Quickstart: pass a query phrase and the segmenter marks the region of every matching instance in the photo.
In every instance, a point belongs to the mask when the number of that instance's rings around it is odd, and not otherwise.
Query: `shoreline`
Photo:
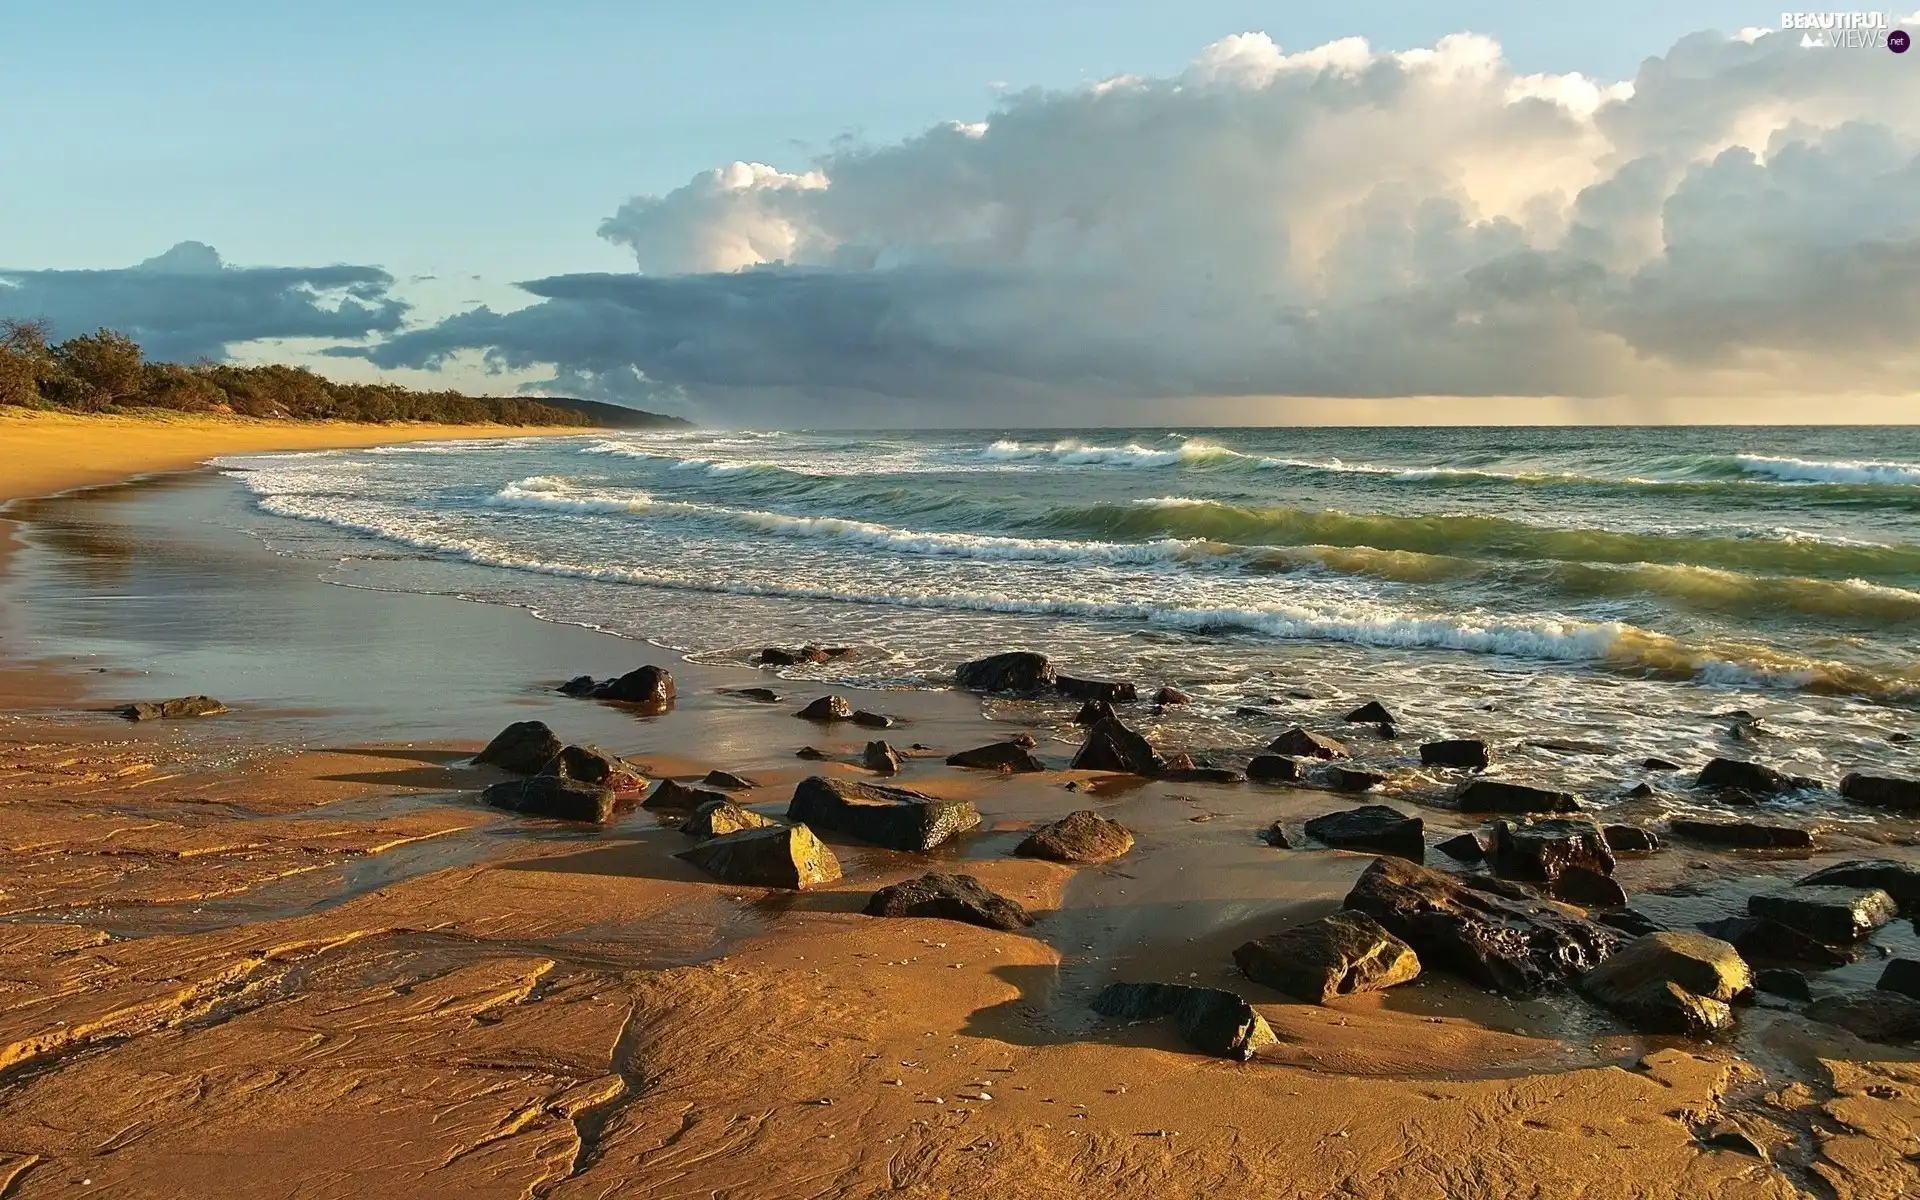
[[[926,859],[829,839],[848,871],[837,886],[789,896],[715,882],[671,857],[688,839],[640,812],[603,831],[570,831],[479,808],[472,791],[498,776],[459,764],[506,721],[536,717],[677,779],[726,768],[758,780],[751,802],[769,816],[804,774],[868,778],[848,761],[870,735],[958,750],[1017,730],[964,693],[836,690],[903,720],[884,735],[795,721],[791,710],[827,688],[735,666],[700,666],[649,645],[454,597],[338,588],[213,521],[172,545],[123,535],[216,515],[224,482],[191,476],[33,507],[30,522],[68,521],[58,545],[35,539],[0,585],[44,604],[72,581],[145,598],[137,637],[103,649],[84,614],[57,629],[60,650],[92,655],[43,669],[77,683],[75,704],[211,690],[243,700],[228,717],[137,726],[83,710],[0,717],[11,846],[9,912],[0,934],[48,999],[1,1016],[0,1045],[39,1047],[0,1080],[0,1111],[36,1131],[0,1169],[20,1197],[54,1193],[69,1175],[141,1195],[189,1161],[185,1185],[268,1191],[314,1172],[377,1197],[449,1187],[505,1196],[653,1186],[661,1195],[941,1195],[1456,1194],[1788,1196],[1817,1174],[1868,1196],[1903,1170],[1898,1137],[1845,1134],[1844,1158],[1795,1158],[1799,1124],[1831,1111],[1904,1113],[1920,1095],[1920,1069],[1893,1047],[1814,1046],[1809,1099],[1770,1108],[1740,1101],[1751,1081],[1722,1048],[1631,1037],[1568,1062],[1544,1012],[1487,1004],[1478,1020],[1457,1015],[1458,989],[1423,984],[1320,1006],[1292,1004],[1228,976],[1233,942],[1328,908],[1372,859],[1340,851],[1277,853],[1248,837],[1259,823],[1364,803],[1326,793],[1144,784],[1104,794],[1077,772],[1001,778],[911,758],[902,785],[979,804],[987,824],[961,848]],[[1194,1055],[1161,1023],[1097,1028],[1064,1011],[1093,981],[1164,976],[1188,958],[1215,983],[1248,991],[1285,1041],[1274,1055],[1240,1068]],[[931,869],[964,870],[1027,904],[1042,920],[1027,934],[857,915],[869,890]],[[1134,828],[1143,844],[1113,868],[1065,869],[1006,855],[1032,822],[1091,804]],[[559,679],[651,661],[680,678],[675,709],[650,719],[550,691]],[[362,1131],[410,1162],[431,1146],[434,1167],[334,1163],[326,1148]],[[1783,1165],[1703,1145],[1701,1131],[1728,1113]],[[283,615],[301,631],[268,648],[244,644],[248,607]],[[58,1130],[38,1116],[86,1094],[114,1096],[81,1130]],[[273,1100],[255,1109],[244,1081],[261,1069],[279,1073]],[[132,1120],[179,1125],[101,1153]],[[773,685],[783,702],[758,706],[719,689]],[[320,1030],[313,1055],[276,1049],[292,1030]],[[834,762],[796,761],[799,744],[822,745]],[[360,692],[326,690],[344,672]]]

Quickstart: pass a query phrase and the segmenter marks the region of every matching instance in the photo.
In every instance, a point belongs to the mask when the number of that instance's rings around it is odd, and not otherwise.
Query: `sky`
[[[1032,417],[1036,423],[1440,416],[1680,419],[1822,394],[1865,419],[1911,419],[1913,317],[1920,314],[1920,54],[1799,46],[1799,35],[1760,35],[1781,13],[1754,4],[1337,3],[875,3],[344,2],[300,7],[189,0],[61,4],[1,0],[0,107],[20,115],[0,142],[0,315],[48,315],[58,331],[129,324],[158,357],[299,361],[343,377],[590,394],[722,420],[960,424]]]

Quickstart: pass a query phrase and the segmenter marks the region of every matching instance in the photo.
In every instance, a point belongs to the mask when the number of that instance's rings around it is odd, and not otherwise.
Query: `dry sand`
[[[605,1197],[1407,1197],[1898,1197],[1920,1188],[1920,1067],[1890,1049],[1853,1043],[1807,1054],[1800,1082],[1767,1081],[1727,1049],[1628,1041],[1615,1062],[1466,1015],[1437,1015],[1379,996],[1307,1007],[1244,984],[1283,1041],[1247,1065],[1195,1056],[1164,1025],[1100,1026],[1066,1012],[1076,981],[1102,978],[1132,937],[1160,936],[1246,874],[1296,871],[1300,903],[1339,893],[1365,856],[1258,851],[1226,789],[1198,789],[1218,819],[1191,824],[1196,791],[1147,786],[1098,802],[1141,830],[1133,857],[1083,873],[1006,855],[1029,819],[1089,803],[1056,772],[1008,780],[911,760],[906,784],[978,801],[990,828],[933,860],[835,842],[848,878],[828,889],[793,896],[716,883],[671,856],[687,838],[639,813],[604,831],[581,831],[483,810],[472,792],[496,776],[463,761],[505,718],[536,717],[676,777],[725,767],[760,781],[747,800],[777,814],[794,780],[813,770],[859,777],[855,730],[822,731],[789,715],[815,689],[755,672],[682,663],[655,649],[456,600],[332,589],[261,561],[261,595],[290,603],[302,587],[413,644],[424,611],[449,647],[491,646],[484,657],[388,642],[337,661],[367,678],[363,701],[304,711],[305,693],[202,721],[131,725],[95,709],[186,681],[16,665],[14,690],[39,703],[0,716],[0,1154],[0,1196]],[[858,915],[868,892],[933,865],[969,871],[1042,917],[1029,934]],[[1006,732],[966,696],[884,691],[855,699],[905,719],[890,738],[952,750]],[[546,691],[557,677],[645,661],[673,666],[682,696],[673,712],[648,719]],[[1220,875],[1164,883],[1176,837],[1219,854]],[[1746,1131],[1772,1160],[1706,1145],[1701,1134],[1728,1124]],[[776,686],[787,703],[759,706],[721,691],[744,682]],[[842,759],[815,766],[792,758],[805,743]],[[166,638],[213,635],[183,623]]]

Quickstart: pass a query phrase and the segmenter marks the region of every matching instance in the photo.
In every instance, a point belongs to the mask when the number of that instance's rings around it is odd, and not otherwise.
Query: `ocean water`
[[[1197,697],[1189,708],[1139,716],[1164,742],[1227,760],[1295,720],[1327,722],[1351,699],[1377,695],[1402,712],[1405,737],[1481,733],[1515,743],[1505,765],[1597,791],[1630,782],[1621,765],[1639,751],[1674,758],[1735,751],[1830,777],[1857,766],[1916,769],[1905,735],[1920,697],[1920,429],[1492,429],[1488,428],[626,433],[234,458],[220,464],[255,494],[259,535],[281,552],[315,558],[338,583],[460,594],[659,643],[708,661],[745,661],[759,646],[816,640],[862,647],[854,661],[788,673],[876,686],[943,687],[954,663],[975,654],[1022,646],[1047,651],[1069,672],[1177,683]],[[1728,747],[1729,710],[1758,712],[1773,744]],[[1569,736],[1600,740],[1618,753],[1578,755],[1526,744]]]

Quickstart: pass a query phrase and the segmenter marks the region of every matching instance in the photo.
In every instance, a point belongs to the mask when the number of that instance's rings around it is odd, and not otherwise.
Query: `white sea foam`
[[[1864,484],[1871,485],[1920,485],[1920,464],[1892,461],[1866,460],[1822,460],[1742,454],[1735,458],[1743,472],[1791,482]]]

